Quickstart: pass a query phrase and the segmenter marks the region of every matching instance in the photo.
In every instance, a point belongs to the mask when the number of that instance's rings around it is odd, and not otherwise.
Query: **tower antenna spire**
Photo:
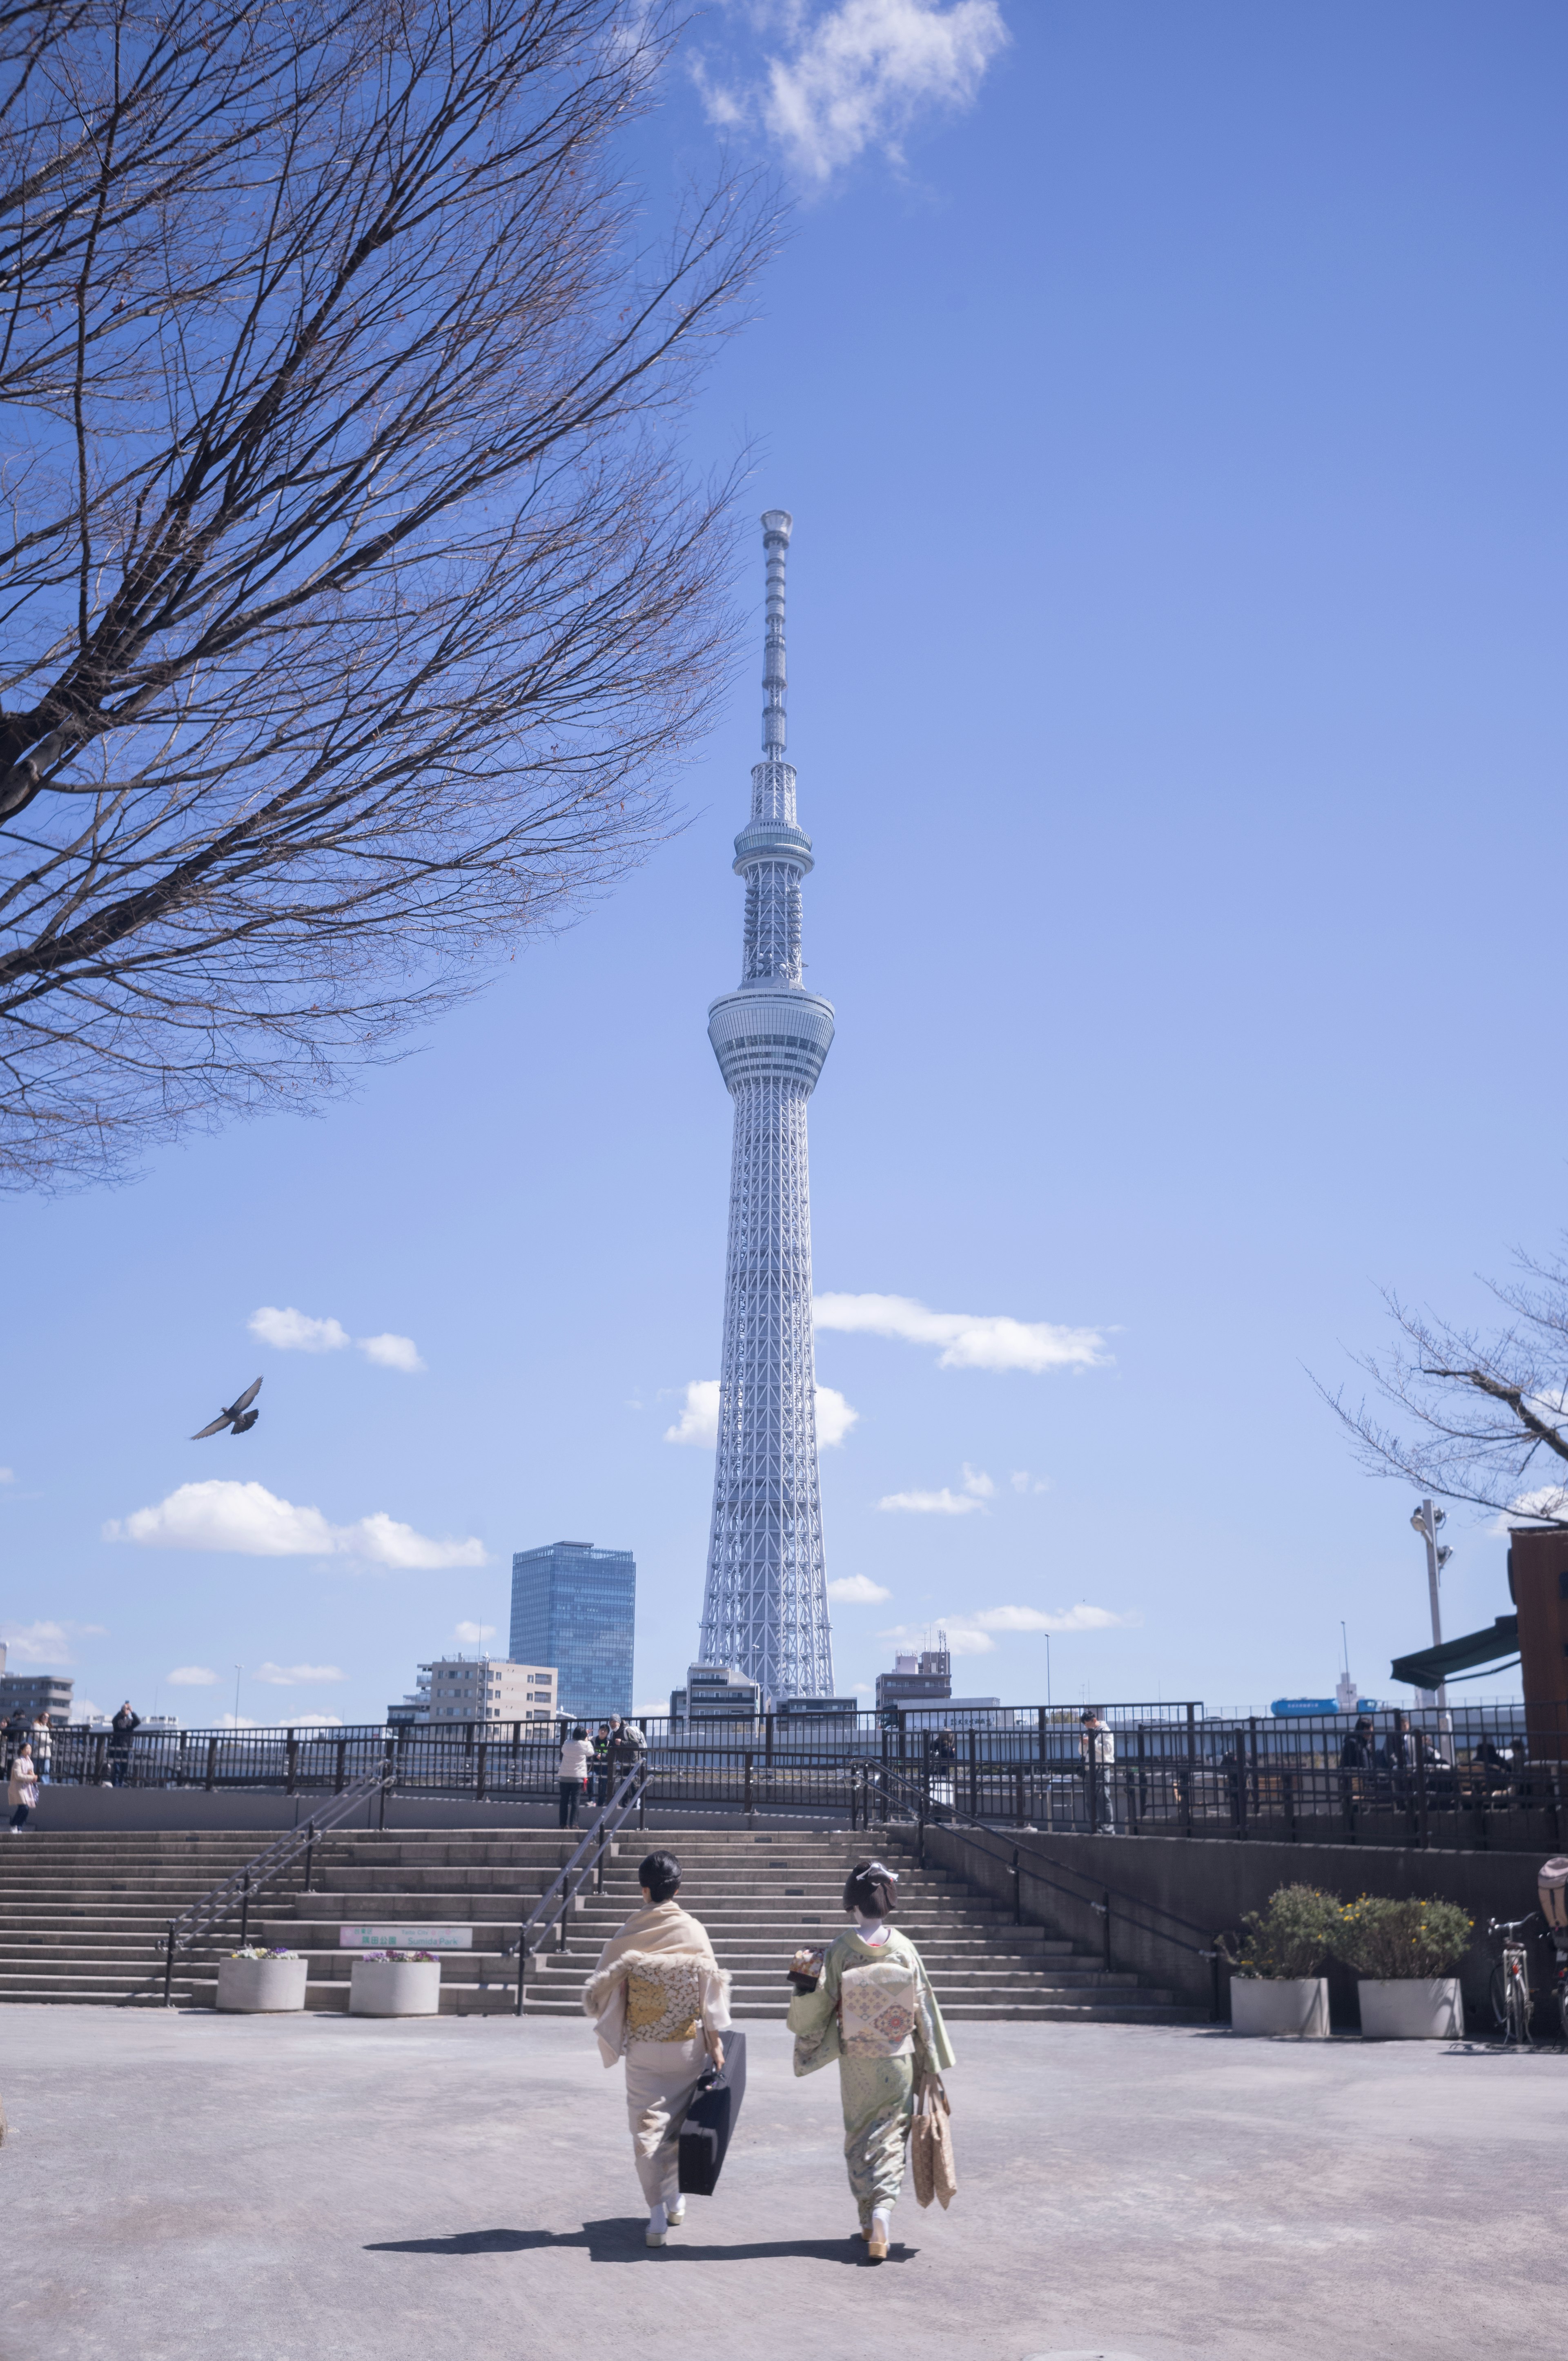
[[[785,575],[787,551],[794,523],[790,512],[772,509],[762,516],[766,560],[766,610],[763,686],[762,750],[766,762],[783,761],[786,745]]]

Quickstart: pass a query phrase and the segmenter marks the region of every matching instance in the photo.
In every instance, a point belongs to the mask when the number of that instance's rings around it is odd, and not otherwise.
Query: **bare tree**
[[[0,391],[9,425],[0,482],[0,1170],[16,1186],[116,1170],[148,1137],[263,1104],[309,1101],[457,991],[523,930],[551,922],[641,852],[663,826],[669,767],[705,721],[727,648],[728,489],[693,489],[678,465],[679,403],[773,236],[767,201],[720,178],[655,242],[619,174],[626,126],[650,101],[674,33],[659,9],[609,0],[41,0],[0,15]]]
[[[1411,1312],[1390,1293],[1385,1298],[1399,1338],[1389,1352],[1356,1356],[1380,1394],[1401,1417],[1398,1425],[1386,1424],[1363,1401],[1354,1408],[1319,1387],[1354,1436],[1358,1457],[1374,1472],[1404,1477],[1423,1492],[1514,1514],[1519,1521],[1568,1525],[1568,1261],[1541,1261],[1519,1255],[1517,1279],[1487,1283],[1511,1320],[1491,1338]]]

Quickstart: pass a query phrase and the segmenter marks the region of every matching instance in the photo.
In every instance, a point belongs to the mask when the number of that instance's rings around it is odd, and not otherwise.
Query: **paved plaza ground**
[[[586,2025],[473,2018],[381,2023],[325,2015],[269,2018],[14,2006],[0,2010],[0,2085],[12,2129],[0,2158],[0,2361],[429,2361],[429,2356],[636,2356],[647,2361],[777,2361],[808,2354],[870,2361],[948,2354],[986,2361],[1103,2355],[1111,2361],[1451,2360],[1481,2353],[1561,2351],[1568,2332],[1568,2059],[1419,2045],[1276,2044],[1183,2028],[959,2026],[950,2089],[961,2190],[949,2213],[918,2212],[907,2189],[886,2266],[864,2262],[842,2173],[835,2070],[795,2082],[782,2026],[751,2026],[749,2098],[718,2195],[689,2201],[688,2224],[661,2254],[645,2250],[618,2070],[604,2071]]]

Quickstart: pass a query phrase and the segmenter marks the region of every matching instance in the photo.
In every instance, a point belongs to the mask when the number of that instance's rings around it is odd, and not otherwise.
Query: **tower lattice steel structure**
[[[773,510],[762,515],[767,578],[762,761],[752,768],[751,818],[735,841],[735,870],[746,882],[743,981],[709,1007],[708,1034],[735,1107],[718,1438],[701,1642],[703,1662],[735,1667],[760,1682],[768,1697],[830,1696],[833,1681],[818,1477],[814,1365],[806,1108],[834,1035],[833,1008],[801,983],[801,884],[813,865],[810,839],[796,825],[795,771],[785,760],[784,573],[792,517]]]

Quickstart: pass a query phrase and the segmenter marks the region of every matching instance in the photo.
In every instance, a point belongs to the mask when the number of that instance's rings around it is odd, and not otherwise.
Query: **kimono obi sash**
[[[676,1956],[657,1959],[642,1954],[627,1975],[626,2042],[686,2043],[701,2030],[704,1961],[695,1957]]]
[[[845,2057],[887,2059],[912,2055],[918,2006],[916,1971],[911,1967],[894,1960],[861,1966],[845,1967],[839,1982],[840,2048]]]

